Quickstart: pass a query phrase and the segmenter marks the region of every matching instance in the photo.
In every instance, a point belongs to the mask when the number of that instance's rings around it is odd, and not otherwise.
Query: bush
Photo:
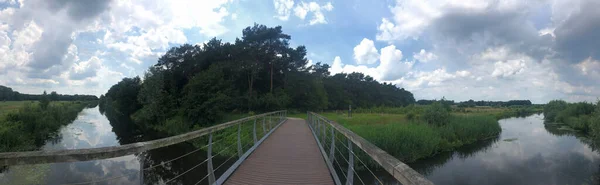
[[[427,123],[440,126],[445,125],[448,121],[450,117],[450,113],[449,111],[442,103],[438,102],[434,102],[434,103],[428,106],[424,111],[422,117]]]
[[[556,118],[560,112],[567,108],[568,104],[565,101],[561,100],[553,100],[544,106],[544,112],[545,120],[548,122],[556,122]]]

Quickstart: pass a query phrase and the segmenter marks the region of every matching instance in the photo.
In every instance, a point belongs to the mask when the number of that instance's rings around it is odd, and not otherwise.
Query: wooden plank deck
[[[288,118],[289,119],[285,122],[266,139],[239,167],[225,183],[228,185],[245,184],[277,185],[284,184],[311,184],[334,185],[333,180],[322,156],[315,140],[306,122],[302,119]]]

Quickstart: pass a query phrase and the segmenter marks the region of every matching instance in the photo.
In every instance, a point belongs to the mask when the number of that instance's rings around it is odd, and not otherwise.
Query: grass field
[[[25,105],[25,104],[30,103],[37,103],[37,101],[0,101],[0,116],[4,115],[17,110]]]
[[[501,130],[497,120],[504,116],[512,115],[516,116],[516,109],[487,107],[469,108],[468,111],[459,111],[453,110],[450,117],[444,125],[439,126],[428,124],[420,118],[424,107],[420,107],[413,111],[409,110],[400,110],[396,108],[390,111],[383,110],[384,113],[365,113],[370,111],[365,110],[361,111],[362,113],[353,113],[352,118],[348,117],[347,112],[340,111],[318,113],[337,122],[386,151],[397,158],[405,162],[412,162],[416,160],[432,156],[443,151],[450,151],[462,146],[498,136]],[[294,114],[289,114],[288,117],[294,117],[306,119],[306,113],[298,113]],[[407,115],[411,112],[417,115],[412,118]],[[388,113],[390,112],[406,112],[404,113]]]
[[[18,110],[28,104],[35,105],[39,104],[38,103],[38,101],[0,101],[0,116],[6,115],[6,114],[17,111]],[[61,105],[70,103],[70,101],[54,101],[50,103],[52,104],[50,105]]]

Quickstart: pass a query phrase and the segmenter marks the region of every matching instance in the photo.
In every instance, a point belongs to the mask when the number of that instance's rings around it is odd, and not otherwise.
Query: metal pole
[[[348,166],[346,182],[346,185],[353,185],[353,178],[354,172],[353,174],[354,168],[353,170],[354,160],[354,156],[352,152],[352,145],[353,145],[349,138],[348,140],[347,138],[348,144],[349,159]]]
[[[335,134],[334,129],[335,128],[331,127],[331,142],[329,161],[330,159],[331,164],[333,164],[334,159],[335,143]]]
[[[215,182],[215,177],[213,168],[212,157],[212,131],[211,129],[209,136],[208,146],[207,153],[207,159],[208,157],[207,166],[207,170],[209,174],[208,180],[211,185]]]
[[[241,132],[241,123],[238,123],[238,127],[237,142],[238,157],[241,157],[242,156],[241,137],[240,138]]]
[[[267,134],[266,133],[265,121],[265,117],[263,117],[262,124],[263,131],[263,135]]]
[[[269,115],[269,131],[273,128],[272,123],[272,115]]]
[[[140,155],[140,169],[139,173],[140,179],[140,185],[144,185],[144,164],[145,156],[142,152]]]
[[[326,123],[328,122],[324,121],[323,124],[323,126],[322,133],[323,131],[322,136],[322,141],[325,142],[326,142],[325,138],[326,136],[326,132],[327,128],[326,130],[327,126]]]
[[[256,128],[256,119],[254,119],[253,128],[253,139],[255,145],[257,141]]]

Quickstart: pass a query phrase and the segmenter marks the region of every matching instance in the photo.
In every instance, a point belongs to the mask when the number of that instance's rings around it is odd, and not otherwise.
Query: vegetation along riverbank
[[[42,95],[38,95],[40,101],[6,101],[0,102],[0,152],[7,152],[35,150],[44,145],[47,140],[57,137],[58,132],[62,126],[70,123],[77,118],[78,114],[83,108],[96,105],[98,101],[51,101],[51,97],[45,93]]]
[[[600,141],[600,100],[595,104],[586,102],[568,103],[562,100],[552,100],[544,108],[545,124],[552,126],[562,127],[564,129],[571,129],[582,133],[588,136],[592,139]]]
[[[541,106],[526,105],[528,106],[492,107],[487,106],[466,108],[455,106],[450,106],[450,103],[439,100],[427,105],[413,105],[405,107],[387,108],[382,107],[369,109],[362,109],[354,110],[352,117],[347,117],[347,112],[342,111],[322,113],[323,115],[343,125],[404,162],[410,162],[429,157],[441,152],[454,150],[459,147],[497,137],[502,130],[497,120],[509,117],[514,117],[530,115],[541,111]]]

